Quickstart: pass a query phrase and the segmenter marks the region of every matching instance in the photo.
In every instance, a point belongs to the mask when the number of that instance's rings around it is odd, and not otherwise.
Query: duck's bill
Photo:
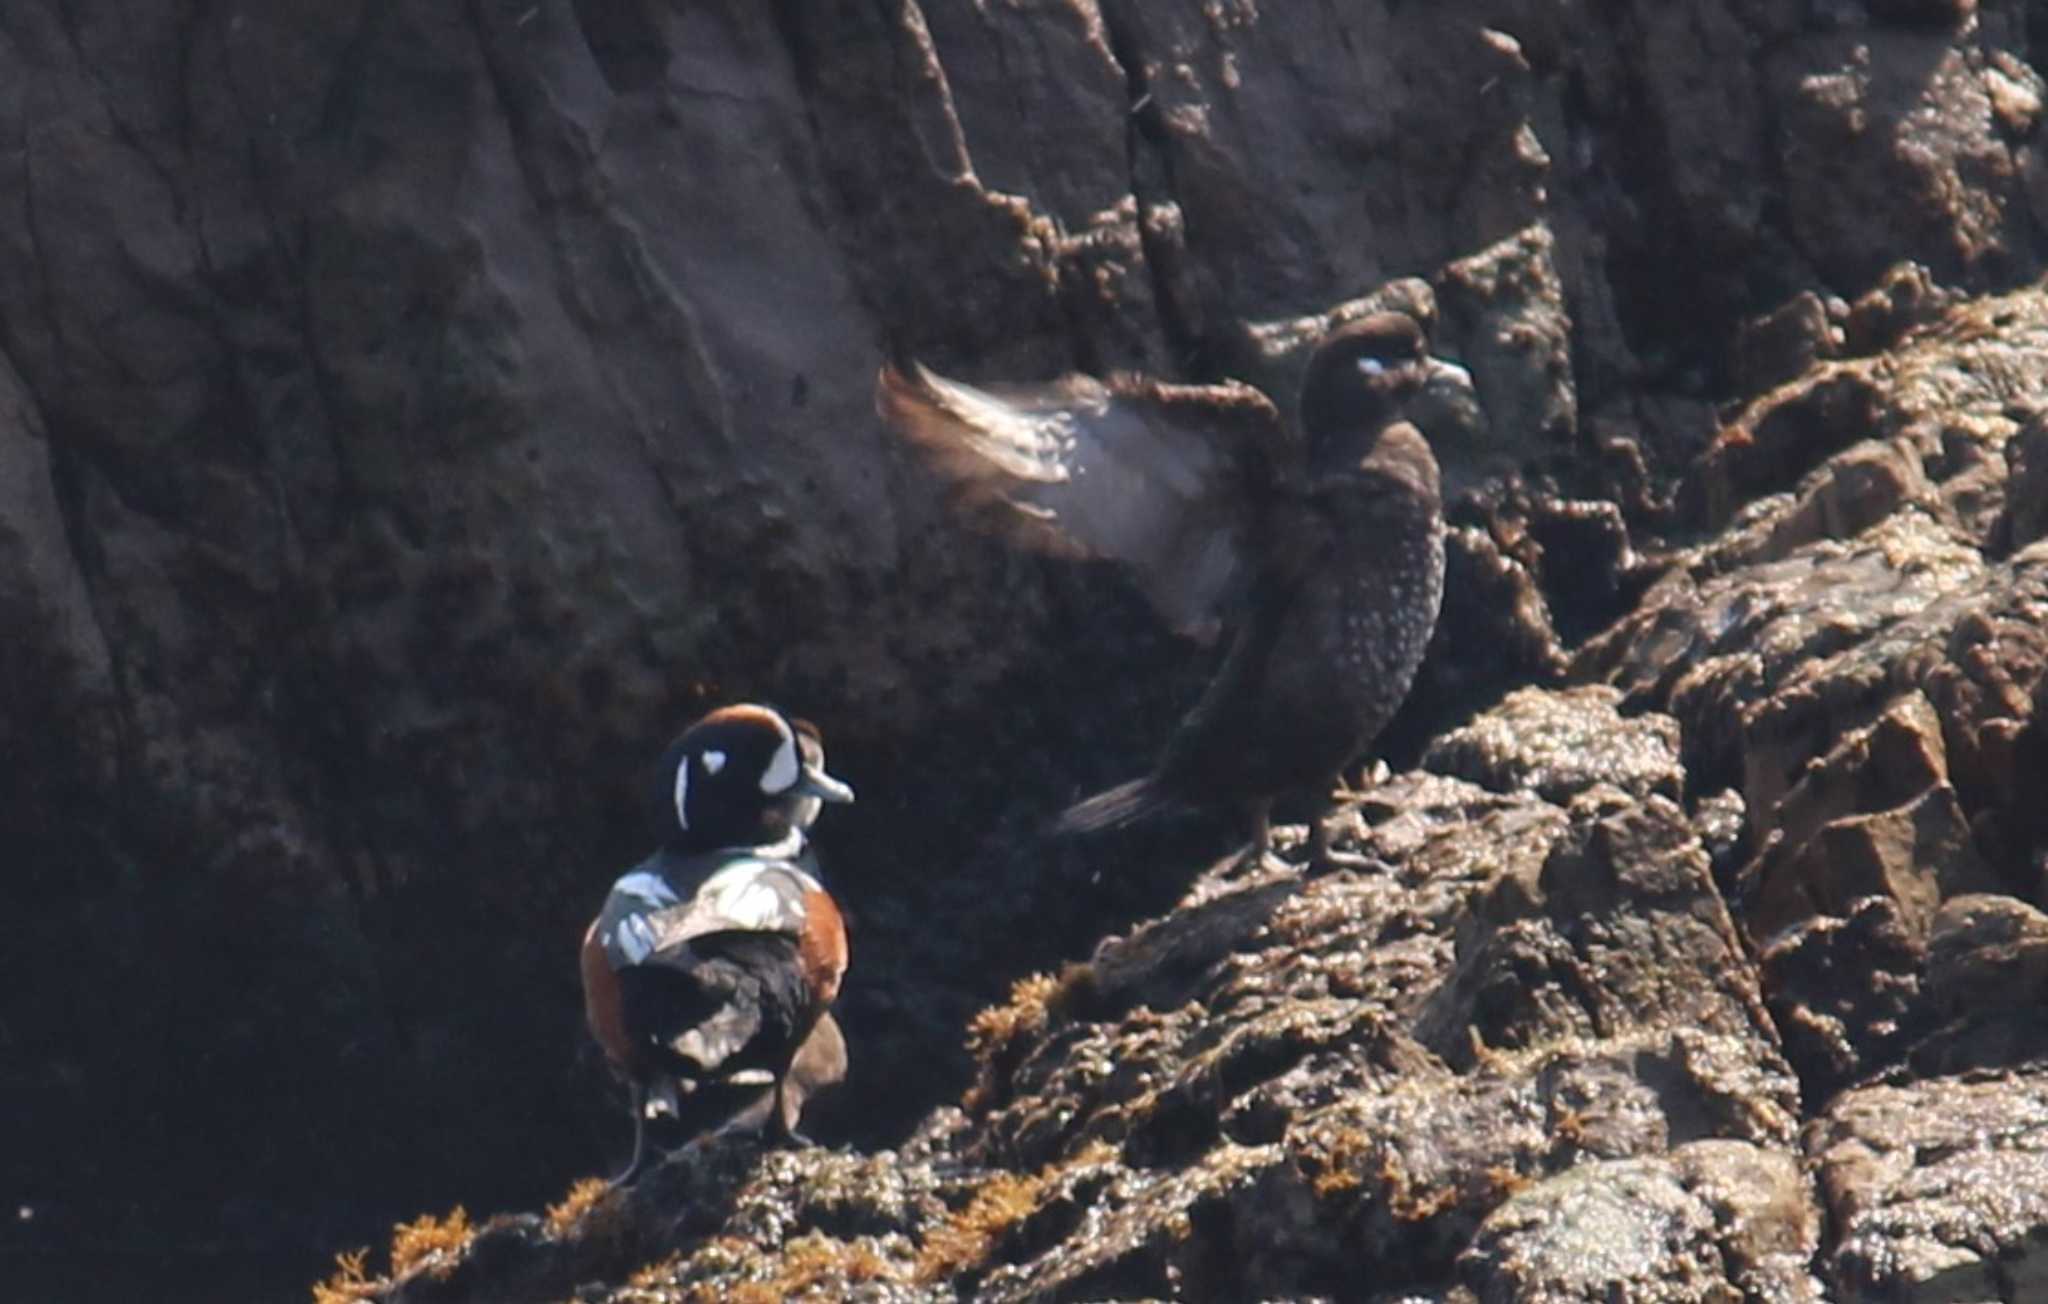
[[[795,793],[834,803],[851,803],[855,801],[855,794],[851,786],[825,773],[822,769],[806,766],[794,789]]]

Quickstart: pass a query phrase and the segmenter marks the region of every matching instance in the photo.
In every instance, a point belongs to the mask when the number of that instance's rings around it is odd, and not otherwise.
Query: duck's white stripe
[[[614,884],[614,891],[630,896],[652,907],[661,907],[678,903],[679,899],[667,882],[658,874],[646,871],[637,871],[623,876]]]
[[[759,862],[747,862],[718,872],[697,893],[696,902],[709,915],[736,929],[771,930],[782,925],[789,911],[784,899],[772,883],[763,881],[763,875],[773,866]]]
[[[656,940],[652,927],[644,915],[634,914],[621,919],[614,931],[614,941],[629,963],[639,964],[654,948]]]
[[[769,765],[760,780],[760,788],[764,793],[777,794],[785,792],[796,784],[801,774],[801,762],[795,735],[778,714],[772,718],[780,735],[780,743]]]

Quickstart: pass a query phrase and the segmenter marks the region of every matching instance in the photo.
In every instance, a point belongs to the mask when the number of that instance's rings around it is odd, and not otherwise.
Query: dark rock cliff
[[[2048,824],[2041,811],[2048,308],[2031,285],[2048,253],[2047,24],[2032,5],[1669,0],[1300,6],[1064,0],[854,5],[344,0],[264,6],[21,0],[0,13],[0,964],[0,1191],[17,1198],[6,1263],[90,1299],[117,1276],[197,1298],[252,1297],[418,1209],[531,1207],[617,1156],[617,1110],[577,1024],[572,941],[611,877],[643,849],[637,789],[667,733],[714,700],[763,695],[820,720],[863,801],[823,831],[856,946],[843,1012],[856,1072],[814,1131],[853,1151],[768,1158],[716,1149],[586,1213],[407,1241],[405,1294],[545,1299],[642,1271],[645,1291],[1041,1297],[1797,1298],[2025,1298],[2038,1275],[2036,1001]],[[868,412],[873,364],[894,343],[971,378],[1138,365],[1187,380],[1280,375],[1298,320],[1372,293],[1413,305],[1476,376],[1494,444],[1463,466],[1444,625],[1351,836],[1386,872],[1238,882],[1208,871],[1223,831],[1191,827],[1079,847],[1038,840],[1047,812],[1138,767],[1206,673],[1112,574],[1021,559],[960,532]],[[958,1049],[974,1011],[1116,936],[1092,961],[975,1023],[979,1062]]]

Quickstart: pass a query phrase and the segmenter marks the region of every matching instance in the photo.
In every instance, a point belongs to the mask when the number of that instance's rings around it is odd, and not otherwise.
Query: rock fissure
[[[1174,196],[1174,163],[1150,84],[1145,57],[1128,25],[1120,17],[1115,0],[1108,0],[1099,7],[1107,49],[1123,77],[1125,101],[1124,141],[1126,185],[1135,205],[1134,219],[1156,310],[1178,373],[1205,378],[1211,369],[1210,343],[1196,326],[1198,307],[1182,302],[1184,290],[1172,270],[1184,262],[1184,215]]]
[[[1465,1298],[1815,1299],[2039,1294],[2034,1124],[2047,983],[2041,543],[2044,195],[2039,24],[2006,4],[1630,5],[1580,24],[1525,6],[1488,29],[1447,6],[1089,5],[363,4],[259,10],[148,0],[103,18],[73,0],[21,0],[0,27],[0,353],[23,399],[1,410],[0,537],[0,743],[10,764],[0,837],[30,863],[0,882],[0,914],[53,923],[21,944],[0,1111],[36,1124],[0,1168],[36,1214],[0,1234],[23,1297],[118,1296],[81,1257],[104,1244],[289,1247],[281,1278],[419,1208],[535,1208],[618,1143],[616,1102],[579,1048],[570,946],[593,897],[642,847],[635,766],[675,726],[728,696],[768,696],[821,721],[863,798],[820,842],[855,928],[842,1014],[855,1074],[806,1126],[855,1150],[766,1155],[723,1140],[555,1214],[421,1219],[331,1298],[1281,1298],[1378,1292]],[[1198,676],[1116,580],[972,541],[879,441],[869,400],[882,340],[975,380],[1137,365],[1182,380],[1235,375],[1275,392],[1333,319],[1390,304],[1418,314],[1471,374],[1485,411],[1429,438],[1463,485],[1445,614],[1376,783],[1335,825],[1368,868],[1256,882],[1214,866],[1229,811],[1078,845],[1036,835],[1074,793],[1136,773]],[[210,1298],[284,1295],[153,1264],[146,1291]],[[977,1003],[1039,968],[1009,1004],[965,1024]]]

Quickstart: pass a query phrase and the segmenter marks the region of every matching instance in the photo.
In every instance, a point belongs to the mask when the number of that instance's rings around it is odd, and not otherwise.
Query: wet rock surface
[[[2043,1086],[2037,1071],[1945,1078],[1903,1087],[1880,1086],[1845,1093],[1811,1128],[1808,1146],[1818,1162],[1817,1181],[1839,1237],[1827,1263],[1844,1298],[1971,1299],[2024,1300],[2048,1286],[2048,1268],[2041,1251]]]
[[[1710,1301],[1741,1298],[1819,1300],[1820,1284],[1806,1269],[1818,1236],[1806,1179],[1790,1155],[1727,1142],[1700,1142],[1675,1150],[1668,1159],[1593,1162],[1507,1200],[1485,1222],[1458,1264],[1460,1280],[1479,1300],[1643,1298]]]
[[[1626,612],[1574,650],[1563,686],[1518,688],[1421,749],[1421,767],[1373,776],[1329,817],[1351,865],[1311,867],[1302,829],[1282,829],[1279,856],[1259,865],[1186,858],[1177,900],[973,1020],[974,1084],[898,1152],[748,1156],[720,1144],[675,1158],[658,1176],[678,1194],[616,1196],[551,1234],[499,1229],[507,1248],[359,1282],[366,1298],[514,1297],[576,1246],[593,1300],[789,1297],[893,1299],[2030,1299],[2046,1280],[2034,1163],[2048,977],[2048,919],[2038,907],[2044,844],[2038,806],[2048,550],[2003,547],[1946,493],[1964,475],[1997,499],[2008,405],[2035,402],[2034,340],[2048,297],[2028,293],[1961,301],[1870,363],[1869,432],[1803,468],[1789,459],[1720,533],[1645,557],[1661,574]],[[856,1214],[810,1197],[871,1162],[890,1173]],[[722,1179],[782,1214],[772,1226],[721,1211],[710,1193]],[[1759,402],[1813,402],[1798,382]]]
[[[708,1185],[730,1148],[696,1150],[660,1171],[671,1193],[608,1197],[585,1221],[621,1218],[640,1237],[624,1260],[676,1258],[638,1280],[650,1298],[686,1298],[756,1232],[743,1213],[754,1192],[796,1170],[826,1188],[851,1164],[882,1165],[895,1189],[930,1193],[831,1222],[815,1192],[800,1196],[726,1290],[788,1278],[799,1255],[866,1261],[880,1299],[940,1284],[977,1299],[1354,1296],[1368,1264],[1386,1287],[1428,1288],[1461,1280],[1489,1299],[1535,1289],[1598,1293],[1598,1282],[1687,1283],[1705,1300],[1740,1283],[1798,1279],[1813,1245],[1812,1205],[1797,1167],[1798,1096],[1694,826],[1670,798],[1597,784],[1554,802],[1419,772],[1395,776],[1342,816],[1371,868],[1307,875],[1296,862],[1246,869],[1228,860],[1195,879],[1182,906],[1053,977],[1020,984],[1014,1000],[976,1022],[983,1071],[961,1114],[936,1116],[915,1146],[895,1155],[853,1156],[816,1151],[765,1158],[717,1237],[672,1222],[689,1204],[675,1183]],[[382,1298],[480,1298],[525,1288],[561,1250],[533,1243],[495,1270],[464,1258],[472,1286],[420,1267]],[[1573,1236],[1607,1246],[1589,1258]]]
[[[641,855],[640,768],[710,702],[758,695],[820,720],[863,801],[821,831],[856,956],[842,1007],[854,1076],[808,1123],[832,1147],[769,1155],[723,1140],[687,1152],[634,1189],[530,1214],[421,1218],[324,1285],[325,1299],[2031,1299],[2043,1294],[2034,1138],[2048,857],[2048,305],[2041,20],[2024,4],[1625,3],[1593,19],[1561,5],[913,4],[873,7],[544,3],[98,6],[28,0],[0,15],[0,506],[0,978],[0,1186],[20,1198],[0,1240],[24,1297],[298,1297],[315,1263],[422,1209],[538,1207],[618,1145],[616,1105],[577,1025],[573,939],[612,876]],[[1015,557],[960,533],[867,411],[875,361],[900,346],[970,379],[1119,367],[1278,386],[1321,324],[1379,301],[1416,311],[1483,397],[1448,477],[1450,590],[1427,664],[1336,831],[1361,866],[1309,872],[1295,831],[1274,864],[1233,868],[1216,812],[1088,845],[1042,838],[1051,811],[1141,769],[1209,672],[1112,573]]]
[[[1656,792],[1675,801],[1683,798],[1684,771],[1679,761],[1680,737],[1677,722],[1653,712],[1625,719],[1616,708],[1622,694],[1608,686],[1581,686],[1557,691],[1518,689],[1475,722],[1440,736],[1426,751],[1423,764],[1437,772],[1468,779],[1497,792],[1529,791],[1550,801],[1562,802],[1598,783],[1608,783],[1640,798]]]

